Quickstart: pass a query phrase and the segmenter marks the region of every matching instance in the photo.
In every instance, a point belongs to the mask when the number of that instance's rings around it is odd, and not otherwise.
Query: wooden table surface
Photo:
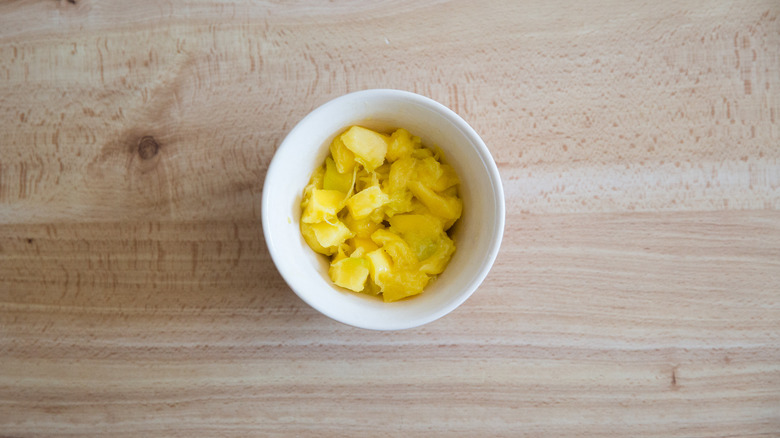
[[[780,436],[780,4],[776,0],[627,2],[615,1],[312,2],[13,0],[0,3],[0,436],[434,436]],[[481,134],[499,166],[506,194],[507,226],[497,262],[479,290],[455,312],[425,327],[396,332],[376,332],[348,327],[320,315],[297,298],[276,271],[264,242],[260,218],[261,193],[267,166],[284,135],[310,110],[336,96],[367,88],[400,88],[428,96],[454,109]]]

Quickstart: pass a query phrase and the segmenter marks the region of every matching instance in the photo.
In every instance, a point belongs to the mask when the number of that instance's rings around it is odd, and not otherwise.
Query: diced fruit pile
[[[458,195],[459,180],[453,168],[441,162],[439,154],[421,145],[421,141],[402,128],[388,136],[359,126],[353,126],[334,139],[324,165],[315,171],[304,191],[302,205],[301,232],[308,245],[315,251],[331,258],[329,276],[335,284],[353,291],[382,296],[384,302],[392,302],[421,293],[426,285],[445,269],[456,247],[447,232],[461,216],[462,202]]]

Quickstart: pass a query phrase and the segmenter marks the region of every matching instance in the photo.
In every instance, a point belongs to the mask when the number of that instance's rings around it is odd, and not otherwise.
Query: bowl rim
[[[329,318],[350,326],[374,330],[398,330],[418,327],[436,320],[450,313],[468,299],[480,286],[492,268],[501,246],[505,225],[505,200],[502,181],[495,161],[483,140],[467,122],[451,109],[428,97],[409,91],[385,88],[361,90],[345,94],[329,100],[312,110],[295,125],[285,136],[275,151],[267,170],[263,184],[261,204],[261,219],[265,243],[275,267],[292,291],[308,305]],[[411,322],[397,324],[378,321],[371,323],[358,323],[317,305],[310,300],[305,292],[298,291],[291,282],[288,272],[280,266],[280,258],[271,235],[270,222],[269,187],[268,178],[279,172],[275,169],[280,166],[279,153],[282,149],[292,147],[288,141],[297,130],[304,129],[310,120],[345,100],[366,98],[375,96],[397,98],[401,100],[407,100],[439,113],[456,126],[475,148],[482,159],[494,189],[493,195],[496,199],[496,228],[493,239],[485,258],[483,268],[469,283],[469,289],[455,299],[429,313],[419,317]]]

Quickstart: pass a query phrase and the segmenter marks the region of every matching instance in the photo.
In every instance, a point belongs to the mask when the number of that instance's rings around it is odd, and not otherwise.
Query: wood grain
[[[16,0],[0,5],[0,436],[331,436],[780,436],[780,19],[777,1],[549,2],[239,2],[125,2]],[[329,320],[304,304],[290,291],[272,264],[260,228],[260,198],[266,169],[282,137],[312,108],[346,92],[377,87],[406,89],[432,97],[458,112],[480,133],[498,162],[506,190],[507,226],[499,258],[483,286],[453,314],[419,329],[388,333],[359,330]]]

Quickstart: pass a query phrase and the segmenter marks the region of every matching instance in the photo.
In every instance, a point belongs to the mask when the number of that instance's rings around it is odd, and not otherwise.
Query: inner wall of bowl
[[[483,159],[460,127],[443,115],[420,103],[390,99],[373,99],[369,101],[334,101],[315,111],[290,133],[278,157],[287,171],[285,187],[277,192],[280,196],[269,205],[285,205],[290,221],[280,227],[288,229],[275,234],[268,246],[283,247],[284,265],[293,265],[283,275],[297,293],[309,304],[334,319],[354,325],[372,327],[411,326],[438,318],[462,302],[479,282],[495,233],[495,215],[497,210],[491,181],[487,175]],[[446,271],[419,296],[409,300],[388,304],[368,296],[352,293],[332,285],[327,275],[328,263],[326,257],[315,254],[306,244],[299,231],[301,193],[314,169],[323,163],[332,139],[354,123],[387,132],[400,126],[421,138],[425,146],[441,148],[448,163],[454,167],[462,181],[460,189],[464,204],[464,213],[452,235],[458,248]],[[312,145],[319,145],[312,151]]]

